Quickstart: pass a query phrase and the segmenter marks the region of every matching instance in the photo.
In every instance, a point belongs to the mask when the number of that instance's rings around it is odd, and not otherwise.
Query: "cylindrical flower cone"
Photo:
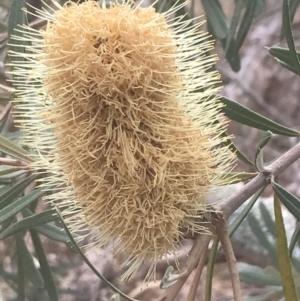
[[[89,1],[82,4],[67,3],[63,7],[54,1],[55,9],[37,10],[35,15],[48,21],[46,29],[38,31],[25,26],[21,29],[19,39],[30,43],[26,53],[11,53],[12,58],[22,56],[24,60],[12,62],[15,83],[18,90],[18,100],[19,120],[26,133],[25,142],[34,152],[36,161],[33,166],[37,170],[46,172],[44,187],[52,192],[50,199],[69,208],[62,212],[72,231],[93,233],[94,238],[90,246],[100,247],[113,240],[113,253],[127,251],[129,267],[123,279],[130,279],[145,259],[151,262],[150,275],[154,272],[156,262],[168,254],[176,254],[178,244],[186,232],[203,232],[204,228],[196,223],[206,210],[205,199],[212,187],[225,184],[223,175],[232,168],[233,154],[222,143],[221,135],[226,124],[220,113],[221,104],[217,98],[219,74],[209,70],[216,60],[216,56],[208,56],[207,52],[213,48],[212,42],[205,33],[198,31],[199,25],[168,18],[181,7],[176,5],[166,13],[157,13],[153,7],[144,8],[125,2],[100,6],[97,2]]]

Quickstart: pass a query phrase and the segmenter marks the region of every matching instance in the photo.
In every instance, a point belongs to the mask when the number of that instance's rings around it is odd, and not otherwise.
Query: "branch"
[[[272,175],[276,177],[297,160],[300,158],[300,143],[299,143],[284,154],[270,165],[266,167],[267,173],[261,173],[248,183],[239,191],[235,193],[222,202],[218,209],[223,212],[225,220],[229,218],[232,213],[237,209],[257,191],[267,183]],[[193,246],[190,251],[186,263],[186,268],[187,276],[178,280],[174,285],[167,288],[161,297],[155,301],[173,301],[186,281],[186,280],[191,273],[197,266],[201,259],[201,262],[207,258],[203,255],[206,253],[211,236],[203,234],[197,235]],[[210,229],[211,225],[204,224]]]
[[[205,264],[206,260],[206,256],[202,256],[206,253],[210,241],[212,236],[208,234],[197,234],[194,244],[191,249],[189,253],[188,257],[186,261],[186,269],[185,271],[187,276],[180,278],[174,285],[167,288],[163,294],[155,301],[173,301],[185,283],[188,277],[194,269],[198,264],[198,267]]]
[[[236,210],[248,199],[257,191],[263,187],[267,183],[268,183],[271,176],[277,176],[281,173],[298,159],[300,158],[300,142],[296,145],[271,164],[265,168],[269,172],[259,174],[252,180],[248,183],[240,190],[229,197],[221,203],[218,209],[224,213],[225,219],[228,219],[232,213]]]
[[[216,229],[216,232],[219,239],[223,248],[224,252],[228,265],[230,273],[233,291],[234,299],[236,301],[241,301],[243,300],[240,280],[237,265],[237,263],[228,232],[227,224],[222,213],[221,212],[218,216],[218,221]]]
[[[0,158],[0,165],[4,165],[15,166],[26,169],[29,169],[30,165],[29,167],[28,163],[22,161],[17,159],[5,158]]]

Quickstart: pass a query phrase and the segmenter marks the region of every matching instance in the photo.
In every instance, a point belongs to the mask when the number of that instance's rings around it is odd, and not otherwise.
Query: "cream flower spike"
[[[170,19],[181,6],[177,2],[167,13],[157,13],[153,7],[144,8],[125,2],[101,6],[96,1],[87,1],[81,4],[67,2],[63,7],[53,0],[56,11],[50,7],[34,12],[38,17],[48,21],[46,29],[40,31],[24,26],[19,29],[20,34],[17,38],[26,48],[26,53],[11,53],[15,85],[18,91],[18,121],[25,132],[24,143],[32,149],[36,160],[33,167],[37,172],[45,173],[43,186],[50,194],[49,199],[69,209],[62,211],[66,221],[72,231],[92,234],[93,238],[88,247],[101,247],[113,240],[113,254],[126,251],[129,259],[123,264],[128,268],[122,279],[130,280],[144,261],[151,262],[147,278],[154,275],[157,261],[177,252],[179,243],[187,232],[202,232],[206,230],[195,221],[207,211],[205,200],[211,188],[225,184],[223,174],[231,170],[234,156],[222,143],[221,133],[225,130],[226,124],[220,113],[221,104],[218,99],[216,86],[220,79],[218,72],[208,70],[217,61],[215,56],[206,56],[213,45],[207,34],[197,30],[201,24],[194,25],[180,18]],[[16,57],[23,57],[18,62]]]

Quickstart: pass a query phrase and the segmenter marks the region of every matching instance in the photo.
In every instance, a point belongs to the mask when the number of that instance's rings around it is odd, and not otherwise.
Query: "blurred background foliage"
[[[11,101],[14,97],[14,88],[11,84],[7,54],[8,49],[14,47],[11,37],[17,25],[26,22],[32,27],[41,28],[46,25],[30,14],[26,16],[22,8],[27,5],[29,12],[34,7],[41,8],[44,4],[39,0],[0,0],[0,199],[0,300],[39,300],[81,300],[117,300],[123,296],[113,285],[117,286],[126,293],[141,300],[152,300],[159,295],[158,283],[150,283],[144,292],[139,290],[145,271],[139,273],[136,280],[129,284],[119,283],[118,258],[112,259],[105,249],[96,251],[86,257],[80,250],[54,208],[43,202],[43,192],[39,185],[39,177],[30,171],[30,150],[23,146],[21,141],[22,131],[15,126]],[[264,170],[265,162],[269,162],[299,142],[299,103],[300,47],[300,27],[299,0],[191,0],[186,8],[178,11],[176,16],[185,15],[184,19],[193,19],[204,14],[207,21],[205,26],[215,43],[220,60],[216,68],[221,72],[224,88],[221,99],[226,105],[222,111],[232,121],[228,133],[234,133],[236,137],[231,147],[237,153],[240,160],[235,171],[245,171],[244,176],[235,177],[235,182],[246,181]],[[238,256],[240,274],[248,300],[296,300],[291,298],[300,292],[300,263],[299,254],[300,212],[299,189],[300,175],[298,161],[280,179],[282,186],[273,181],[272,186],[259,190],[243,207],[230,222],[229,232],[233,239]],[[207,269],[206,280],[200,285],[197,300],[224,300],[233,296],[225,274],[222,255],[216,238],[211,248]],[[160,13],[168,10],[177,0],[161,0],[156,2],[155,7]],[[272,199],[272,187],[278,197],[274,199],[275,206],[261,202],[257,203],[257,210],[253,212],[253,207],[261,195]],[[164,274],[167,265],[162,264],[158,266],[158,278]],[[283,220],[287,226],[288,245],[284,235]],[[183,289],[177,300],[183,300],[187,291]],[[296,286],[287,293],[287,287],[295,282]],[[251,232],[245,241],[244,233],[246,228]],[[184,241],[183,254],[190,244]],[[281,212],[278,208],[279,200],[284,206]],[[149,5],[152,1],[144,1],[143,5]],[[258,251],[251,249],[256,244]],[[239,235],[238,228],[243,229]],[[62,4],[67,1],[58,1]]]

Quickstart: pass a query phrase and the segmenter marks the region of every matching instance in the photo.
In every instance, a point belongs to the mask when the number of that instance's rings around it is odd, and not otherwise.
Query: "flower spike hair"
[[[225,184],[223,175],[232,168],[233,154],[223,145],[221,136],[226,124],[220,113],[221,104],[217,97],[219,78],[218,72],[209,70],[216,60],[215,56],[206,54],[214,47],[207,34],[197,30],[201,24],[193,24],[180,18],[171,19],[172,14],[181,7],[178,2],[166,13],[157,13],[153,7],[144,8],[125,2],[100,6],[96,1],[87,1],[81,4],[67,3],[63,6],[52,0],[55,10],[51,7],[34,12],[38,17],[48,21],[46,28],[39,31],[25,26],[19,28],[20,36],[15,38],[26,42],[26,53],[11,53],[14,79],[18,94],[18,120],[26,133],[23,141],[34,151],[35,161],[32,167],[39,171],[45,171],[44,188],[52,193],[48,198],[68,208],[62,212],[71,230],[93,233],[94,240],[89,246],[100,247],[113,240],[113,253],[126,251],[130,258],[124,263],[130,266],[122,278],[130,280],[145,259],[152,263],[148,276],[154,273],[156,262],[170,253],[176,254],[178,244],[186,232],[202,232],[206,230],[196,222],[207,211],[205,201],[211,187]],[[13,57],[23,57],[19,61]]]

